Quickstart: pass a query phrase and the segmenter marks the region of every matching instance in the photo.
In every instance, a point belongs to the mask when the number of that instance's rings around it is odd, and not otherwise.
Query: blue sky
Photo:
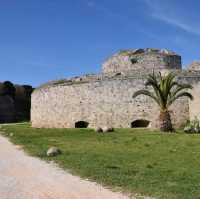
[[[30,84],[37,86],[49,80],[58,79],[88,73],[93,73],[100,72],[102,62],[110,55],[121,49],[140,48],[152,47],[157,48],[165,48],[173,50],[182,55],[183,63],[185,66],[194,60],[200,60],[200,17],[199,13],[200,7],[200,0],[92,0],[0,0],[0,81],[9,80],[16,83],[25,84]]]

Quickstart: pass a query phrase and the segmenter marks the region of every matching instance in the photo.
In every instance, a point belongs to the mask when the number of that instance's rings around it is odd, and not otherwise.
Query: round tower
[[[171,51],[164,49],[159,49],[147,48],[145,49],[125,50],[119,52],[111,57],[102,65],[103,73],[109,73],[124,72],[132,70],[149,69],[182,69],[181,56]]]
[[[196,71],[200,71],[200,61],[195,61],[193,62],[188,66],[188,70]]]

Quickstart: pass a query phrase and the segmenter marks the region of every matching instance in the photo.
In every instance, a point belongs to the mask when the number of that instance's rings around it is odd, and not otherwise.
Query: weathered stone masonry
[[[113,73],[125,71],[146,69],[148,70],[151,69],[181,69],[181,57],[173,52],[165,50],[153,49],[137,49],[135,50],[129,50],[121,51],[113,56],[106,60],[102,67],[104,73]]]
[[[81,77],[77,77],[67,80],[54,81],[43,85],[34,91],[32,95],[32,99],[31,118],[33,127],[43,128],[74,128],[78,122],[83,121],[87,123],[89,128],[109,126],[117,128],[120,127],[127,128],[131,127],[134,121],[143,120],[150,122],[149,126],[153,127],[157,127],[158,111],[158,107],[152,100],[145,96],[141,96],[135,99],[131,99],[133,94],[138,89],[144,88],[145,78],[153,69],[162,72],[168,70],[172,70],[178,74],[178,80],[184,82],[190,82],[195,86],[200,79],[200,71],[196,70],[188,71],[181,70],[181,57],[170,51],[152,49],[141,49],[133,51],[127,51],[129,56],[124,51],[119,53],[119,57],[115,55],[109,59],[103,66],[103,73],[96,75],[86,75]],[[176,127],[183,125],[189,118],[194,116],[190,113],[194,111],[190,107],[196,106],[197,102],[189,103],[188,99],[182,98],[175,103],[171,108],[172,120]],[[149,66],[148,61],[152,63]],[[115,60],[119,60],[120,64]],[[200,95],[196,100],[200,99]],[[123,64],[123,59],[125,60]]]

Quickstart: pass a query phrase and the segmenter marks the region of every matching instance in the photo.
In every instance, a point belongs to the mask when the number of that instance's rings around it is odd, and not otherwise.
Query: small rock
[[[195,133],[200,133],[200,128],[195,127],[194,130]]]
[[[170,152],[173,153],[177,152],[177,150],[175,149],[171,149]]]
[[[184,132],[188,133],[192,133],[193,129],[191,128],[193,127],[187,126],[184,128]]]
[[[103,129],[99,127],[97,127],[96,129],[95,127],[95,132],[100,133],[104,132],[103,131]]]
[[[52,157],[52,156],[56,156],[60,154],[61,154],[61,150],[56,147],[52,147],[50,148],[49,148],[47,152],[47,156]]]
[[[113,132],[115,130],[111,127],[103,127],[102,129],[104,133],[111,132]]]
[[[113,132],[114,130],[114,128],[113,127],[109,127],[108,130],[108,132]]]

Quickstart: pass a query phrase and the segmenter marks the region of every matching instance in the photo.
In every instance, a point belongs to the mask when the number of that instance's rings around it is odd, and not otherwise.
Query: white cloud
[[[151,17],[156,18],[154,19],[160,20],[166,23],[177,27],[187,32],[192,33],[198,35],[200,35],[200,30],[198,22],[198,19],[190,16],[188,12],[191,12],[187,10],[178,10],[175,3],[174,2],[176,1],[168,1],[169,4],[163,3],[162,1],[154,0],[143,0],[150,9],[151,14],[150,12]]]

